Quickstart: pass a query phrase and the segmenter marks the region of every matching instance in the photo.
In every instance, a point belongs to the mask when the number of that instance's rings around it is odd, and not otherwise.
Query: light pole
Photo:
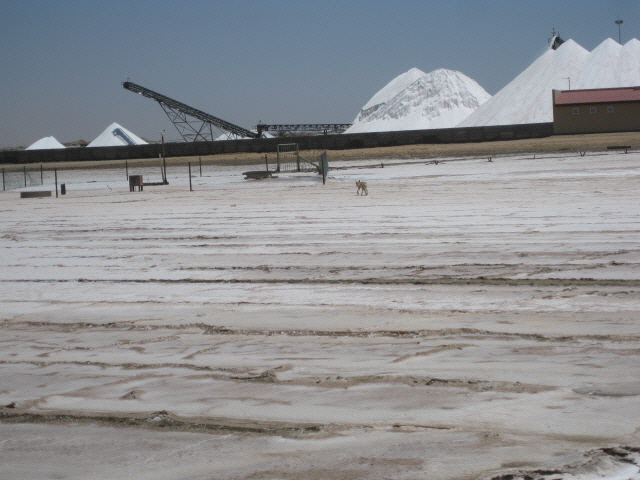
[[[623,22],[623,20],[619,19],[614,22],[618,25],[619,31],[619,44],[621,44],[621,25]]]
[[[571,90],[571,82],[570,77],[565,77],[563,78],[568,80],[569,90]]]

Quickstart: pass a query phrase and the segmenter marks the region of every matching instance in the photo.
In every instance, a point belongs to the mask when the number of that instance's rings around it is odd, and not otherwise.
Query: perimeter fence
[[[196,159],[190,162],[179,159],[95,162],[90,164],[70,164],[54,167],[49,164],[2,168],[2,189],[0,193],[0,200],[6,200],[41,192],[54,197],[85,197],[114,194],[159,193],[174,191],[199,191],[211,189],[282,188],[323,185],[328,169],[325,152],[302,152],[315,162],[297,162],[296,157],[286,160],[265,155],[264,160],[240,161],[223,163],[219,161]]]

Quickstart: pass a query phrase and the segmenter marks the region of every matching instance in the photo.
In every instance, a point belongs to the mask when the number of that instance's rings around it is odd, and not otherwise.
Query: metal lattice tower
[[[122,83],[123,88],[157,101],[161,107],[185,141],[211,141],[215,139],[213,127],[226,131],[237,137],[243,138],[259,138],[260,134],[248,130],[192,107],[129,81]]]

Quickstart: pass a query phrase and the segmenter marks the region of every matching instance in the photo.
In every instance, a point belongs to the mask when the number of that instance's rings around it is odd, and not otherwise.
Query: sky
[[[618,40],[617,19],[622,19],[622,43],[640,36],[640,0],[211,0],[0,0],[0,148],[27,146],[41,138],[54,135],[62,144],[81,139],[91,141],[114,121],[148,141],[158,141],[162,129],[168,142],[182,139],[157,102],[135,94],[120,86],[126,79],[247,129],[259,123],[351,123],[368,100],[392,79],[414,67],[427,72],[440,68],[458,70],[477,81],[493,96],[544,52],[554,27],[566,41],[571,38],[590,51],[608,37]]]

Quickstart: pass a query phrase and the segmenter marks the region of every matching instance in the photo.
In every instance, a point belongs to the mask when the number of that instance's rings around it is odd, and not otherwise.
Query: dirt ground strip
[[[640,152],[536,157],[528,155],[404,165],[397,150],[389,168],[366,168],[376,157],[350,158],[351,168],[334,170],[327,184],[276,190],[260,187],[242,190],[123,194],[85,198],[11,200],[0,203],[0,463],[6,479],[218,479],[396,479],[589,480],[597,478],[640,479],[640,334],[637,321],[640,308]],[[356,179],[369,182],[369,196],[356,196]],[[635,133],[614,140],[640,143]]]

